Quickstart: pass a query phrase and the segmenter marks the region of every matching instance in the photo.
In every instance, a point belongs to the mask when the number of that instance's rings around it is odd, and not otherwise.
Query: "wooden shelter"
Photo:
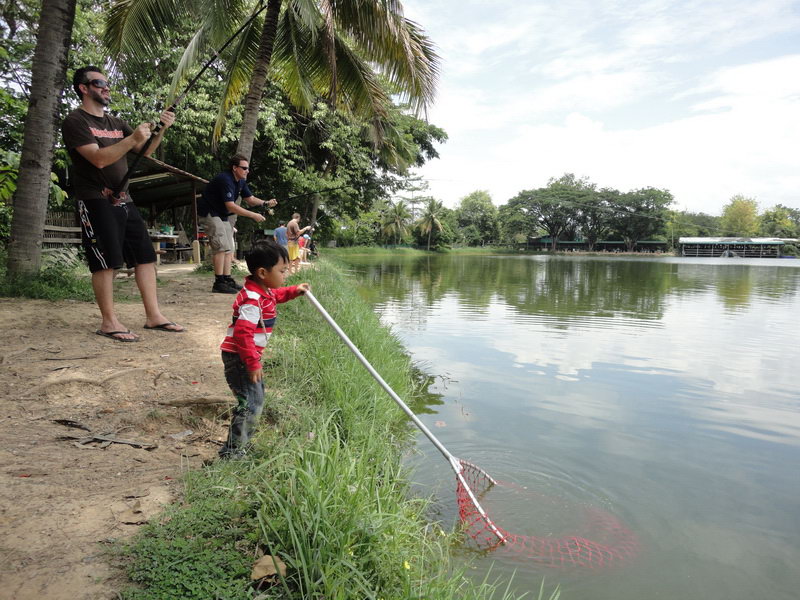
[[[191,205],[193,229],[192,239],[199,239],[199,228],[197,210],[197,200],[208,181],[202,178],[152,158],[141,158],[129,181],[129,191],[135,205],[147,209],[148,219],[151,226],[164,212],[171,211],[171,222],[176,223],[175,208]]]
[[[689,257],[778,258],[782,255],[781,249],[785,242],[778,238],[721,237],[679,237],[679,255]]]

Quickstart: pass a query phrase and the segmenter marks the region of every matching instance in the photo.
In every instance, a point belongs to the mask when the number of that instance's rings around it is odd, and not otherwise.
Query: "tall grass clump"
[[[81,257],[80,250],[73,248],[64,248],[46,253],[43,257],[42,268],[38,274],[13,277],[7,273],[5,256],[0,262],[0,297],[19,297],[50,300],[70,299],[92,301],[94,296],[88,270]]]
[[[265,374],[272,425],[263,424],[245,460],[219,461],[186,476],[185,500],[144,530],[125,550],[132,580],[139,585],[124,592],[129,600],[232,598],[348,600],[442,599],[511,599],[512,592],[492,581],[472,582],[449,558],[455,535],[426,520],[427,502],[412,495],[400,461],[414,437],[406,417],[354,357],[310,304],[301,298],[280,306],[276,330],[270,341],[272,358]],[[340,270],[321,260],[314,271],[304,271],[294,279],[310,282],[315,295],[400,397],[411,399],[415,391],[410,360],[399,343],[356,292]],[[268,583],[250,584],[248,565],[265,553],[286,564],[286,572]]]

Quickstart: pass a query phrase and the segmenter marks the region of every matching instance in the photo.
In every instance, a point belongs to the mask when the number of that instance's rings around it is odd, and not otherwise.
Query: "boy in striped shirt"
[[[244,455],[246,446],[255,430],[264,404],[264,389],[261,356],[270,336],[276,320],[276,306],[300,296],[309,290],[309,283],[304,283],[294,286],[282,287],[290,265],[286,248],[269,239],[258,243],[247,253],[245,258],[250,274],[245,280],[245,285],[237,294],[233,304],[233,318],[221,347],[226,381],[237,400],[237,405],[234,410],[227,441],[218,454],[223,458],[239,457]]]

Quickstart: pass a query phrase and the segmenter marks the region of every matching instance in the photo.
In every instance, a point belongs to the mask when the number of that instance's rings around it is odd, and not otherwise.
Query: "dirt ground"
[[[129,536],[181,494],[179,478],[184,470],[201,467],[203,460],[214,457],[227,431],[226,410],[233,403],[223,379],[218,347],[229,318],[232,295],[210,294],[211,278],[190,275],[191,265],[165,265],[159,268],[159,296],[164,314],[188,328],[181,334],[142,330],[143,310],[140,301],[117,304],[122,322],[142,336],[139,343],[121,343],[93,334],[99,325],[99,311],[94,303],[68,301],[58,302],[0,299],[0,552],[0,600],[114,599],[125,579],[106,552],[112,542]],[[122,283],[126,294],[137,295],[132,279]]]

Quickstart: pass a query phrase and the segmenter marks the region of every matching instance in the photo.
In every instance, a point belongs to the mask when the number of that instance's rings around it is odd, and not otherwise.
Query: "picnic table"
[[[170,243],[174,245],[177,242],[178,236],[159,232],[149,232],[150,239],[153,245],[154,250],[156,253],[156,265],[161,264],[161,254],[163,253],[160,248],[160,243],[165,242]]]

